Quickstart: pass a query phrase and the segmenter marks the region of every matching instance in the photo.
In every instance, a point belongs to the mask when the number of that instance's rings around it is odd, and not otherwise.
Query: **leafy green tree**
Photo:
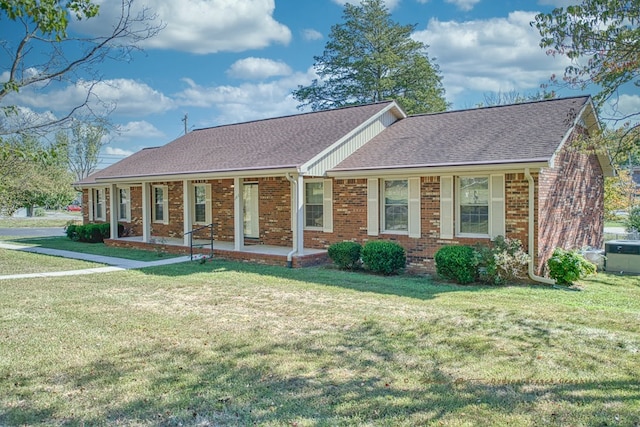
[[[333,26],[322,56],[314,56],[314,68],[319,77],[308,86],[300,86],[292,92],[295,99],[301,102],[301,107],[310,106],[315,111],[394,99],[409,113],[438,112],[447,109],[439,68],[433,59],[429,59],[426,45],[410,38],[415,25],[401,25],[393,21],[388,10],[382,0],[363,0],[360,5],[345,4],[342,23]]]
[[[0,21],[4,27],[10,25],[12,31],[19,31],[16,37],[0,42],[3,48],[0,52],[0,75],[7,76],[5,81],[0,82],[0,107],[4,114],[0,116],[0,136],[21,133],[45,132],[64,123],[88,104],[95,83],[101,80],[97,66],[106,59],[129,60],[131,51],[138,48],[139,42],[154,36],[163,26],[154,24],[155,17],[145,9],[135,16],[132,11],[133,0],[122,0],[121,15],[102,35],[81,37],[69,35],[67,31],[70,21],[95,18],[99,12],[99,2],[88,0],[0,0]],[[72,108],[61,117],[36,117],[20,115],[20,109],[15,105],[2,105],[2,101],[10,94],[18,92],[27,87],[37,91],[56,81],[77,82],[86,81],[86,97],[83,103]]]
[[[615,214],[616,211],[628,211],[633,205],[635,185],[628,170],[621,170],[613,177],[606,177],[604,184],[604,210],[605,220],[611,221],[618,219]]]
[[[107,132],[105,125],[101,123],[96,124],[78,121],[74,121],[70,131],[59,131],[56,135],[56,142],[62,154],[66,157],[69,169],[77,180],[85,178],[95,171],[98,165],[100,150],[105,145],[104,137]]]
[[[22,207],[42,206],[57,207],[68,204],[74,198],[76,194],[72,187],[73,178],[67,168],[66,155],[54,146],[45,146],[33,136],[23,135],[0,139],[0,212],[10,215]]]
[[[573,63],[565,69],[563,80],[570,85],[583,88],[592,83],[598,85],[601,89],[594,99],[599,106],[618,94],[618,89],[625,84],[632,84],[640,88],[640,0],[576,0],[576,5],[557,8],[551,12],[538,14],[532,23],[538,30],[542,38],[539,46],[546,49],[549,55],[564,55],[571,59]],[[617,119],[623,121],[640,115],[640,111],[635,111]]]

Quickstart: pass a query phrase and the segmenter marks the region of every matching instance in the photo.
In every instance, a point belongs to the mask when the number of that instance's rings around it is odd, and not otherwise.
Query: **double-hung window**
[[[315,179],[305,180],[304,185],[304,228],[325,232],[333,232],[333,181],[330,179],[319,179]]]
[[[408,209],[409,199],[408,182],[406,179],[400,180],[395,179],[393,180],[383,180],[383,194],[384,206],[382,211],[383,217],[383,230],[393,232],[401,231],[405,233],[408,229],[409,218]]]
[[[458,181],[458,197],[459,201],[458,205],[459,213],[459,234],[485,235],[489,235],[489,176],[483,177],[460,177]]]
[[[118,188],[118,220],[127,222],[130,221],[130,192],[129,188]]]
[[[105,189],[95,189],[93,196],[94,200],[93,201],[93,214],[94,220],[105,220],[106,216],[105,207]]]
[[[168,223],[168,190],[167,186],[154,186],[152,195],[153,199],[152,214],[153,222],[160,223]]]
[[[440,239],[452,239],[456,236],[467,237],[476,237],[494,238],[505,233],[506,227],[505,214],[505,175],[501,174],[484,176],[440,176]]]
[[[211,223],[211,184],[193,184],[193,219],[195,224],[207,224]]]
[[[323,182],[320,181],[305,182],[305,227],[310,228],[323,228],[323,209],[324,195]]]
[[[421,180],[418,176],[408,178],[393,178],[385,179],[371,178],[367,180],[367,235],[377,236],[380,232],[398,234],[405,234],[412,238],[421,238]]]

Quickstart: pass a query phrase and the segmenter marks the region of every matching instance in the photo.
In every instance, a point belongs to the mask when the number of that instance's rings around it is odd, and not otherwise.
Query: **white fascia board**
[[[354,170],[327,171],[327,176],[337,178],[358,178],[388,176],[437,176],[445,174],[457,174],[455,175],[468,174],[485,173],[485,174],[498,172],[503,173],[517,173],[522,172],[526,168],[535,171],[549,167],[548,161],[536,161],[524,163],[490,164],[466,165],[442,165],[430,167],[414,167],[362,169]]]
[[[393,101],[386,107],[371,117],[359,126],[353,129],[353,130],[306,162],[300,167],[300,172],[304,175],[315,164],[319,162],[324,158],[360,132],[365,129],[389,111],[393,110],[394,115],[400,119],[403,119],[407,117],[406,113],[401,109],[397,103]]]
[[[297,167],[290,167],[288,168],[266,169],[249,169],[226,171],[179,174],[155,175],[140,176],[101,178],[98,183],[86,186],[89,187],[102,186],[112,182],[124,185],[139,185],[147,182],[170,181],[196,180],[219,179],[242,177],[267,177],[284,176],[288,173],[298,173]]]

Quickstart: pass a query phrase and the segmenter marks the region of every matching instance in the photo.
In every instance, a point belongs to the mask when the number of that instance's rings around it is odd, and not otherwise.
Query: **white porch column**
[[[297,248],[297,255],[301,256],[304,255],[304,184],[303,177],[300,173],[297,177],[295,205],[295,211],[294,209],[296,220],[294,226],[295,227],[293,235],[295,241],[293,246]]]
[[[149,183],[142,183],[142,224],[143,242],[147,243],[150,242],[151,236],[151,191]]]
[[[192,212],[192,204],[193,196],[192,191],[191,182],[187,180],[183,180],[183,236],[184,234],[183,241],[184,246],[189,246],[189,233],[192,229],[192,221],[193,217]]]
[[[240,178],[236,177],[234,180],[234,250],[241,251],[244,247],[244,223],[243,200],[243,193],[242,182]]]
[[[118,210],[118,192],[116,184],[112,184],[109,186],[110,224],[110,239],[118,239],[118,219],[119,215]]]

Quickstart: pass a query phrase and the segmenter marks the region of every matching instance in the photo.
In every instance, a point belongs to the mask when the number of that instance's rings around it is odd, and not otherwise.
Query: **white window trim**
[[[168,186],[164,185],[153,185],[151,193],[152,203],[152,222],[156,223],[169,224],[168,196]],[[156,196],[156,188],[161,188],[163,191],[163,216],[162,220],[156,220],[156,202],[155,198]]]
[[[324,184],[323,179],[305,179],[303,187],[304,187],[303,193],[304,201],[303,218],[304,230],[315,231],[322,231],[324,226]],[[323,226],[308,226],[307,223],[307,185],[313,183],[323,183],[323,203],[321,203],[323,206]]]
[[[92,209],[92,214],[93,220],[104,221],[106,220],[106,193],[104,188],[96,188],[92,190],[92,199],[91,203]],[[98,200],[102,200],[101,204],[102,206],[102,215],[98,217],[97,212]]]
[[[473,174],[468,175],[455,176],[455,216],[457,220],[455,221],[456,233],[456,237],[473,238],[479,238],[486,239],[490,238],[490,225],[492,216],[491,199],[491,175]],[[460,203],[461,199],[460,192],[460,178],[487,178],[488,184],[489,198],[487,208],[488,208],[487,233],[464,233],[460,231],[461,223],[461,213],[460,209],[461,207]]]
[[[117,187],[117,195],[118,217],[118,221],[122,221],[129,222],[131,221],[131,187]],[[120,208],[121,210],[120,190],[126,190],[127,194],[127,200],[125,214],[125,218],[122,218]]]
[[[403,235],[407,235],[411,238],[421,238],[421,224],[422,220],[421,211],[422,198],[421,177],[410,177],[402,176],[400,177],[390,177],[372,178],[367,180],[367,234],[371,236],[376,236],[382,233],[386,234]],[[387,180],[403,180],[407,181],[408,190],[407,199],[407,230],[388,230],[384,229],[385,221],[384,196],[384,182]]]
[[[211,184],[205,183],[195,183],[191,186],[192,198],[192,218],[193,224],[200,225],[206,225],[211,224],[212,220],[212,195]],[[199,186],[205,187],[205,221],[196,221],[196,203],[195,188]]]

